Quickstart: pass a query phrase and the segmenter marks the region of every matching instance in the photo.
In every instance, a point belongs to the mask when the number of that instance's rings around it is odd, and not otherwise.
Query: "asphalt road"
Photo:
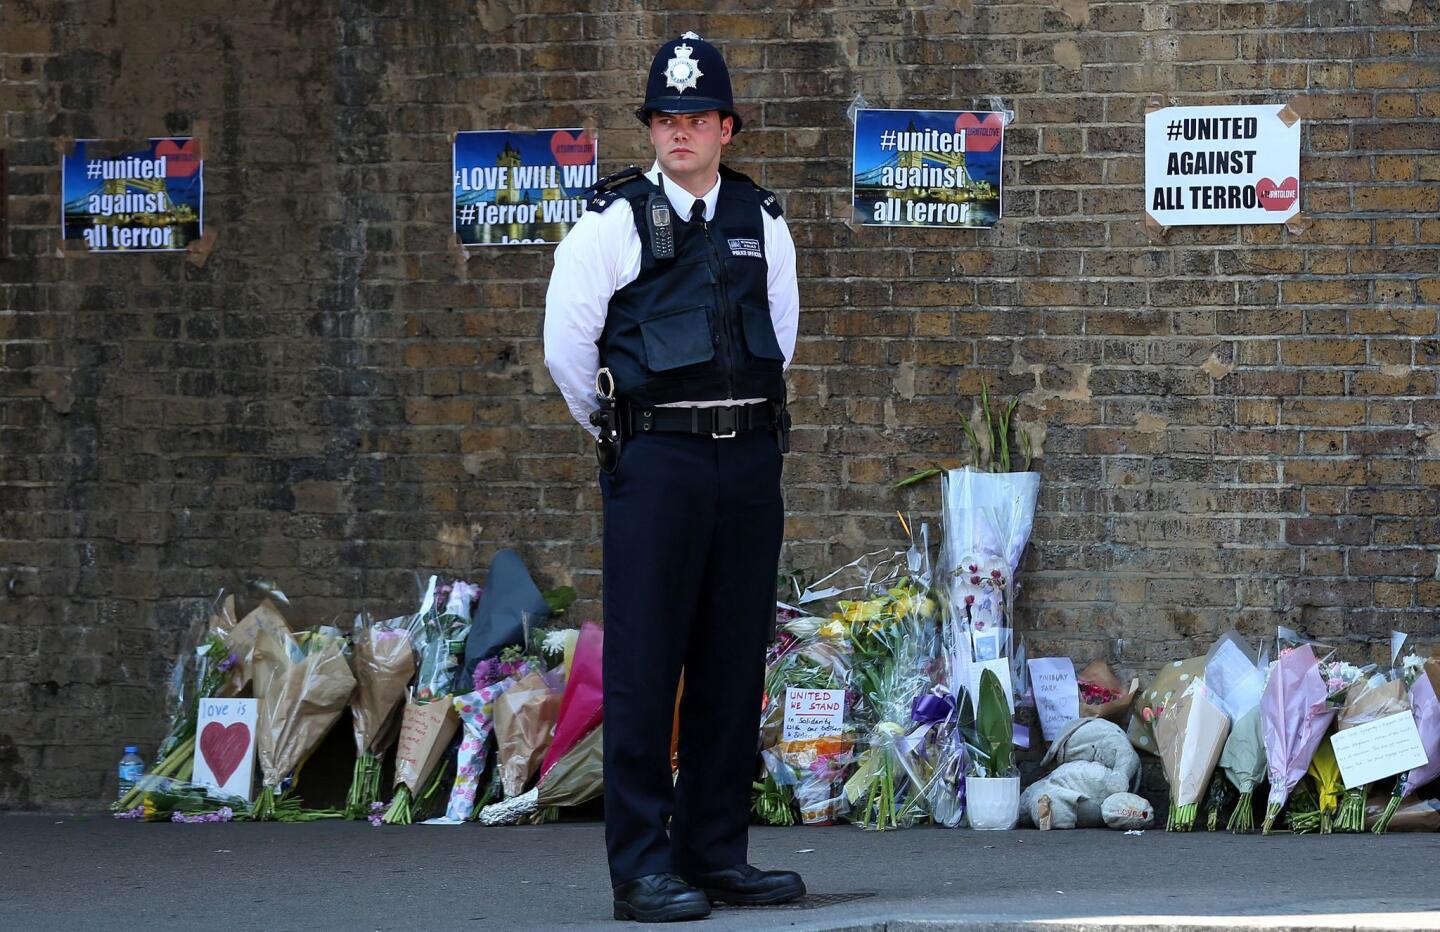
[[[376,828],[364,823],[170,825],[117,822],[106,816],[0,814],[0,930],[138,929],[235,930],[389,930],[623,928],[611,919],[600,824],[583,822],[509,828],[418,826]],[[1440,838],[1435,835],[1233,837],[1226,834],[1148,832],[1138,837],[1102,830],[983,833],[928,828],[878,834],[846,827],[754,830],[751,859],[760,866],[796,868],[805,875],[813,896],[798,908],[717,911],[702,929],[966,929],[999,932],[1039,924],[1052,929],[1270,927],[1440,928]]]

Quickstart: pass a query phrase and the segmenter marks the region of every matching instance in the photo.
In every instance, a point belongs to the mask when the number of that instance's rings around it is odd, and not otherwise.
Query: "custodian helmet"
[[[648,126],[651,112],[689,113],[716,110],[733,118],[733,133],[741,130],[741,119],[735,109],[729,72],[719,50],[691,31],[663,44],[656,54],[649,72],[644,103],[635,113]]]

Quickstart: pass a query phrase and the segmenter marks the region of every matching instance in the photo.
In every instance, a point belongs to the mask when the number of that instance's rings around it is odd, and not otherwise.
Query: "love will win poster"
[[[595,135],[578,128],[530,131],[477,131],[456,133],[453,145],[453,226],[461,246],[545,244],[558,243],[585,211],[584,190],[597,181],[598,147]]]
[[[253,774],[255,753],[256,700],[245,698],[201,698],[197,730],[197,743],[192,780],[195,784],[207,787],[222,793],[241,797],[248,802],[252,799]]]

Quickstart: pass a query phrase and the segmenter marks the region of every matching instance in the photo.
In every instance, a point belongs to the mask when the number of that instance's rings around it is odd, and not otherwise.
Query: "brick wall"
[[[518,248],[458,257],[449,247],[449,134],[458,129],[595,124],[606,171],[651,157],[630,111],[657,41],[691,28],[724,46],[747,120],[730,162],[782,194],[799,252],[803,317],[791,388],[798,427],[786,472],[789,567],[818,571],[898,537],[895,510],[934,515],[935,486],[894,493],[889,485],[922,465],[961,462],[960,423],[981,380],[1023,399],[1022,415],[1041,444],[1044,490],[1020,606],[1035,651],[1106,657],[1136,671],[1201,649],[1231,621],[1253,635],[1287,622],[1365,652],[1394,626],[1429,639],[1438,632],[1440,297],[1440,31],[1435,0],[934,2],[661,4],[653,13],[616,0],[584,15],[562,0],[331,0],[312,13],[284,2],[139,0],[110,4],[34,0],[0,5],[0,100],[8,162],[9,258],[0,259],[0,806],[69,805],[101,797],[122,741],[158,738],[162,684],[178,633],[217,589],[270,578],[291,594],[303,623],[407,607],[416,570],[480,571],[498,545],[518,546],[546,584],[574,583],[595,610],[600,528],[590,452],[545,373],[539,336],[552,249]],[[1143,110],[1152,94],[1180,103],[1280,101],[1306,94],[1302,199],[1311,227],[1179,228],[1160,238],[1140,224]],[[983,109],[992,93],[1018,112],[1006,142],[1006,218],[995,231],[856,231],[847,226],[850,134],[844,110],[858,91],[873,105]],[[206,135],[206,216],[220,238],[203,268],[173,256],[56,258],[59,139],[190,132]]]

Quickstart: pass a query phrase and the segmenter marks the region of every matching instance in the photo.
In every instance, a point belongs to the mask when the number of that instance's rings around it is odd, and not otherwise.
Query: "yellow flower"
[[[883,600],[877,599],[863,601],[843,601],[839,603],[840,613],[844,620],[851,623],[869,621],[878,617],[883,613],[884,605]]]

